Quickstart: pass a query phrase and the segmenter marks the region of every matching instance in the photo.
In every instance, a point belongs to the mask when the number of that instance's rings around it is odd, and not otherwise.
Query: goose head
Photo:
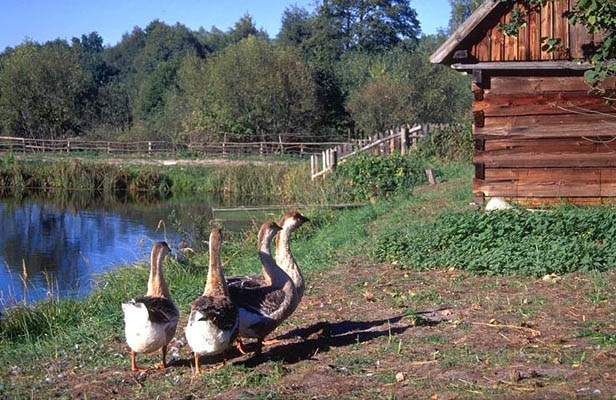
[[[217,228],[213,228],[210,234],[209,241],[209,246],[210,252],[211,254],[213,250],[217,250],[220,249],[222,240],[223,240],[223,235],[221,229]]]
[[[263,224],[260,229],[258,236],[258,245],[259,249],[268,248],[277,232],[281,231],[283,229],[279,225],[272,221],[268,221]]]
[[[161,260],[171,252],[171,250],[169,246],[166,241],[160,241],[162,242],[157,242],[152,249],[152,259],[155,260],[161,259]]]
[[[293,211],[285,214],[282,218],[280,224],[281,227],[286,230],[295,230],[301,226],[305,223],[310,221],[310,219],[304,216],[297,211]]]

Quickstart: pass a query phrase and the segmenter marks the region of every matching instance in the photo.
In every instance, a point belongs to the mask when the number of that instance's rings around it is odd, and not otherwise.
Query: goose
[[[239,330],[239,315],[236,307],[229,298],[229,291],[222,272],[220,253],[222,234],[219,228],[215,228],[210,232],[209,249],[209,266],[207,280],[203,294],[193,302],[185,331],[187,341],[194,353],[196,373],[201,373],[200,360],[200,355],[215,355],[224,352],[237,337]],[[223,367],[227,359],[223,358]]]
[[[302,273],[293,256],[290,249],[290,238],[292,233],[306,222],[310,221],[308,218],[295,211],[286,213],[281,220],[280,225],[283,229],[277,234],[276,241],[276,255],[275,259],[277,264],[288,274],[296,289],[298,297],[298,304],[301,300],[305,290],[305,284]]]
[[[297,306],[298,297],[295,287],[288,274],[277,265],[270,251],[271,243],[274,237],[282,228],[275,223],[270,221],[263,224],[258,234],[258,246],[259,256],[263,269],[263,284],[255,284],[255,280],[249,284],[241,279],[229,282],[229,290],[232,302],[238,307],[240,319],[239,335],[240,337],[257,339],[257,353],[261,352],[265,337],[270,333],[288,317]],[[239,338],[236,346],[241,353],[247,354],[242,342]]]
[[[283,229],[276,234],[276,254],[275,258],[276,262],[281,269],[288,274],[296,288],[298,296],[298,304],[301,299],[305,290],[305,283],[299,267],[290,250],[290,238],[292,233],[306,222],[310,221],[308,218],[295,211],[286,213],[282,218],[279,225]],[[249,275],[247,276],[240,276],[227,278],[228,285],[245,288],[265,286],[266,284],[264,275]]]
[[[132,299],[127,303],[122,304],[125,323],[125,336],[131,351],[131,371],[145,371],[136,365],[136,353],[152,353],[162,348],[162,363],[155,364],[157,368],[167,368],[166,360],[167,346],[173,337],[175,333],[179,317],[179,310],[171,299],[168,287],[164,278],[162,267],[162,262],[165,256],[170,253],[170,249],[166,242],[157,242],[153,248],[151,254],[151,267],[147,292],[145,296]]]

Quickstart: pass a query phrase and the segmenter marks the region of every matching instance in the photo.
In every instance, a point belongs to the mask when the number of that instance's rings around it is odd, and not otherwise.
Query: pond
[[[97,276],[106,271],[131,263],[148,260],[153,243],[163,240],[168,241],[172,248],[177,248],[181,241],[191,240],[190,232],[195,221],[207,222],[214,217],[213,207],[219,207],[220,203],[198,199],[191,199],[142,203],[117,201],[82,202],[78,207],[74,202],[33,199],[17,200],[0,198],[0,309],[19,302],[30,303],[50,296],[67,297],[81,297],[87,295],[94,287]],[[267,217],[265,212],[223,212],[216,216],[225,230],[238,231],[251,224]],[[280,214],[278,210],[269,217]]]

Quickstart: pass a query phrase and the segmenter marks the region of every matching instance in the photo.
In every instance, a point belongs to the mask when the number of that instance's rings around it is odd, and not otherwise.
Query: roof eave
[[[459,45],[491,12],[499,5],[503,3],[499,0],[487,0],[481,5],[475,11],[434,53],[430,57],[430,62],[435,63],[441,63],[450,57]]]
[[[451,68],[460,71],[483,70],[572,70],[583,71],[591,69],[595,67],[594,65],[586,62],[566,61],[524,61],[520,62],[483,62],[472,64],[467,64],[459,63],[451,65]]]

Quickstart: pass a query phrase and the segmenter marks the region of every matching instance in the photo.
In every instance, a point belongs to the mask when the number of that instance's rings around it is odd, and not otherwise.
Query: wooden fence
[[[182,143],[163,141],[148,141],[130,142],[108,141],[93,141],[78,139],[64,139],[60,140],[7,137],[0,136],[0,152],[6,151],[21,152],[88,152],[114,154],[135,154],[148,155],[183,152],[193,152],[204,155],[282,155],[286,154],[304,156],[320,153],[325,148],[347,144],[349,142],[295,142],[273,141],[249,142],[225,142],[198,144],[194,143]]]
[[[417,146],[418,141],[428,134],[428,126],[416,125],[412,127],[408,125],[403,125],[397,129],[382,133],[377,134],[367,139],[361,139],[354,143],[347,143],[335,146],[326,150],[322,151],[320,155],[314,153],[311,157],[311,175],[313,180],[319,176],[334,171],[338,164],[355,155],[362,153],[372,153],[382,155],[392,155],[398,153],[402,155],[407,154],[409,150]]]

